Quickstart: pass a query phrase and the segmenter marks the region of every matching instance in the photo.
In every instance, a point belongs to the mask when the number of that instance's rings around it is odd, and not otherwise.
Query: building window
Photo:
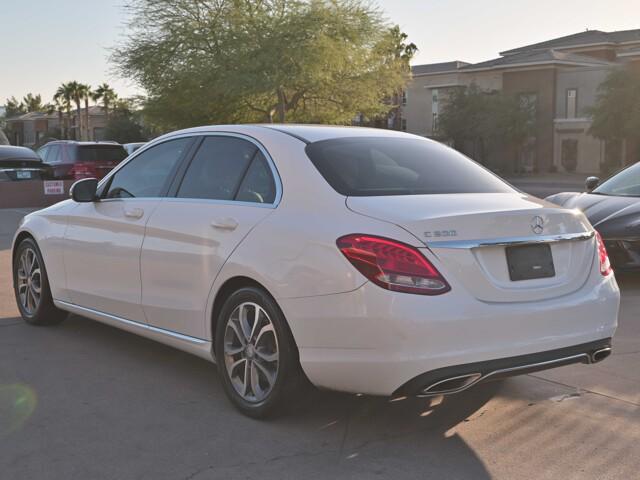
[[[432,113],[432,134],[436,134],[438,129],[439,102],[439,93],[438,89],[432,89],[432,109],[431,107]]]
[[[401,125],[402,131],[406,131],[407,129],[407,120],[404,118],[402,118],[401,121]]]
[[[577,117],[577,94],[578,92],[576,88],[566,90],[566,118],[572,119]]]
[[[406,90],[403,90],[402,93],[402,105],[405,106],[407,105],[407,94]]]

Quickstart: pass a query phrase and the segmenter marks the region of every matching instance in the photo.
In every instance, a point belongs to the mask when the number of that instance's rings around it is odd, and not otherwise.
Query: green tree
[[[105,134],[107,139],[123,143],[127,143],[138,142],[147,140],[144,135],[143,130],[136,113],[132,110],[134,106],[134,102],[124,99],[118,99],[114,102],[112,112],[107,123]]]
[[[46,106],[42,104],[42,98],[40,94],[34,95],[32,93],[28,93],[27,95],[23,97],[22,103],[24,105],[26,112],[40,112],[46,110]]]
[[[589,133],[597,138],[607,141],[607,159],[602,167],[605,172],[610,172],[620,167],[622,149],[621,146],[624,141],[627,145],[627,161],[640,161],[639,141],[640,123],[640,69],[624,68],[612,71],[598,89],[598,94],[595,105],[587,110],[587,114],[593,118]]]
[[[450,91],[439,119],[439,133],[443,139],[451,142],[455,148],[468,154],[476,160],[493,168],[510,170],[515,166],[507,160],[509,155],[517,150],[534,131],[535,123],[533,112],[521,104],[517,97],[494,91],[486,93],[473,85],[468,88],[456,88]]]
[[[27,111],[24,103],[18,100],[13,96],[7,99],[4,106],[6,111],[4,115],[8,118],[20,115],[26,113]]]
[[[101,101],[103,106],[106,118],[109,119],[109,110],[110,106],[114,104],[117,99],[117,95],[113,89],[106,83],[103,83],[97,87],[92,94],[92,99],[97,103]]]
[[[63,85],[64,90],[68,93],[70,99],[72,100],[76,107],[77,120],[76,124],[75,137],[76,140],[81,140],[83,136],[82,133],[82,117],[81,110],[82,100],[85,95],[85,86],[77,81],[70,81]]]
[[[384,114],[394,107],[388,100],[404,87],[410,76],[406,61],[398,52],[398,31],[385,21],[380,11],[363,0],[134,0],[131,6],[130,35],[111,57],[121,74],[135,80],[150,94],[145,113],[169,128],[216,122],[287,121],[332,123],[348,123],[357,112],[372,117]]]

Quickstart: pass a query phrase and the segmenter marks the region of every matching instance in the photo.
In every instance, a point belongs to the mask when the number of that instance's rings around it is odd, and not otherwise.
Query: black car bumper
[[[627,272],[640,271],[640,239],[606,239],[605,237],[604,241],[612,266],[615,272]]]

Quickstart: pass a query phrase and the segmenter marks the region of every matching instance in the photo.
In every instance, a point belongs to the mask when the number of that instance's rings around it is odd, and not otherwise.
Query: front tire
[[[13,266],[14,291],[18,308],[23,319],[31,325],[44,326],[59,324],[67,317],[67,313],[55,307],[50,290],[47,274],[42,256],[37,245],[33,239],[25,238],[18,246],[14,257]]]
[[[297,383],[299,376],[299,362],[296,346],[283,314],[273,299],[263,290],[251,286],[234,292],[225,302],[220,313],[215,334],[215,344],[216,358],[225,391],[234,406],[246,415],[256,418],[263,418],[274,413],[282,407]]]

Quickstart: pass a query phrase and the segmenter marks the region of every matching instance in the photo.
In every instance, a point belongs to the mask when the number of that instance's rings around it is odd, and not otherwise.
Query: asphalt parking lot
[[[619,330],[614,341],[614,355],[601,364],[572,366],[492,383],[441,400],[409,399],[391,402],[385,399],[306,390],[297,398],[288,415],[271,421],[254,421],[237,414],[225,397],[214,366],[197,358],[104,325],[75,316],[55,328],[29,327],[18,316],[11,289],[9,244],[13,230],[24,210],[0,210],[0,479],[199,479],[322,479],[326,478],[463,479],[635,479],[640,477],[640,276],[620,278],[622,305]]]

